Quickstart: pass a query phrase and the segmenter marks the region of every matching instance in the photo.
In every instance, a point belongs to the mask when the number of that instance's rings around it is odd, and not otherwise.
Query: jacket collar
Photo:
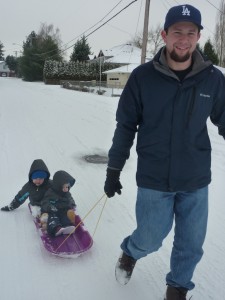
[[[156,69],[161,72],[168,76],[178,79],[174,72],[169,68],[166,58],[165,52],[167,47],[163,46],[165,47],[161,48],[154,58],[153,60],[153,64]],[[193,53],[192,57],[193,61],[193,65],[192,70],[187,76],[186,78],[190,77],[198,73],[212,65],[212,62],[205,57],[196,49]]]

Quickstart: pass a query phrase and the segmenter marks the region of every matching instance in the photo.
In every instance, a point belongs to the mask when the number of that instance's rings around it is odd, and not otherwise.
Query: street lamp
[[[15,52],[16,57],[17,59],[17,54],[18,52],[22,53],[21,49],[20,51],[15,50],[14,52]],[[17,45],[21,47],[23,47],[23,45],[15,43],[11,43],[14,45]]]
[[[101,93],[102,78],[102,63],[104,66],[104,56],[105,55],[100,55],[99,60],[99,68],[100,66],[99,70],[100,68],[99,72],[100,70],[99,86],[99,93]],[[102,54],[102,50],[99,52]]]
[[[23,47],[23,45],[15,43],[11,43],[14,45],[17,45]]]

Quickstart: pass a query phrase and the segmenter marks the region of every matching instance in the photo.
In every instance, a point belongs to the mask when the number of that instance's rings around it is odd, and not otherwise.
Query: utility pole
[[[143,36],[142,47],[141,60],[141,64],[145,63],[146,55],[147,44],[148,36],[148,30],[149,16],[150,4],[150,0],[146,0],[145,11],[144,23]]]

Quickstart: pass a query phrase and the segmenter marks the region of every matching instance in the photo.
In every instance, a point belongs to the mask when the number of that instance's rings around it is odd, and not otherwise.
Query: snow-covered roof
[[[102,53],[106,59],[105,58],[105,62],[123,64],[128,64],[132,63],[140,64],[141,60],[141,49],[131,44],[121,44],[123,45],[119,45],[107,50],[102,50]],[[151,56],[149,55],[147,55],[146,61],[149,61]]]
[[[130,65],[121,66],[121,67],[110,70],[104,72],[102,72],[107,74],[118,73],[130,73],[140,64],[128,64]]]
[[[89,54],[88,56],[90,60],[95,59],[95,55],[93,54]]]

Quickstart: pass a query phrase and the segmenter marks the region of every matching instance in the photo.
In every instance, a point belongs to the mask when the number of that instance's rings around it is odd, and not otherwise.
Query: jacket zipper
[[[191,100],[190,98],[190,104],[188,112],[187,125],[187,127],[189,123],[193,113],[195,104],[196,94],[196,87],[194,86],[192,90],[191,97],[190,96]]]

